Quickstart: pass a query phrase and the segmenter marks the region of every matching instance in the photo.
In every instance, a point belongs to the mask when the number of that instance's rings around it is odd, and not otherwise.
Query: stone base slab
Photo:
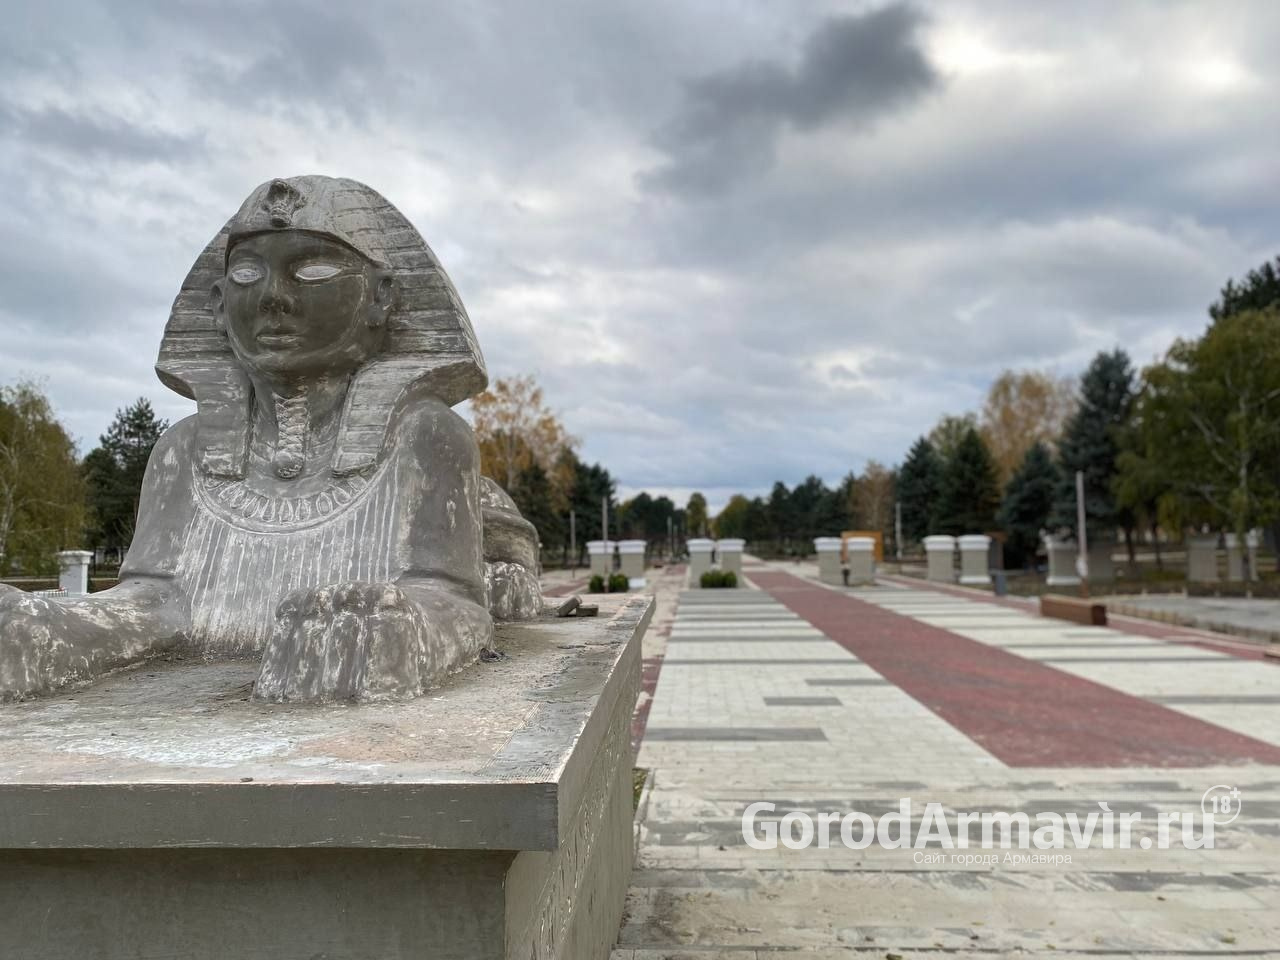
[[[292,960],[405,960],[409,958],[606,957],[617,932],[633,855],[630,721],[639,687],[640,641],[653,609],[651,598],[602,598],[599,618],[552,618],[500,627],[495,644],[509,659],[471,666],[425,697],[405,703],[356,706],[275,706],[248,703],[253,664],[149,664],[54,698],[0,707],[0,916],[6,917],[6,956],[20,960],[157,956]]]

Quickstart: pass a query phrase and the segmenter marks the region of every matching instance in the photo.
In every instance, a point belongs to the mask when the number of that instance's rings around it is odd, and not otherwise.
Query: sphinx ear
[[[226,335],[225,303],[222,279],[214,282],[210,290],[210,294],[215,321],[215,326],[220,334]]]
[[[380,271],[374,276],[374,293],[368,316],[368,325],[372,328],[378,328],[385,325],[394,306],[398,292],[398,284],[395,278],[388,273]]]

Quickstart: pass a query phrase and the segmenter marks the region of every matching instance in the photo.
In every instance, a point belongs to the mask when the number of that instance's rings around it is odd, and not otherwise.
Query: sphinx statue
[[[253,698],[270,702],[416,697],[448,673],[473,662],[492,637],[495,619],[526,619],[540,613],[536,533],[499,486],[482,476],[472,428],[450,408],[486,388],[487,374],[468,316],[437,258],[405,217],[373,189],[351,180],[306,176],[272,181],[257,188],[200,255],[181,287],[164,333],[156,369],[163,384],[197,403],[197,413],[170,428],[156,445],[147,468],[134,537],[116,587],[83,598],[45,599],[0,586],[0,700],[37,695],[161,654],[207,659],[262,658]]]

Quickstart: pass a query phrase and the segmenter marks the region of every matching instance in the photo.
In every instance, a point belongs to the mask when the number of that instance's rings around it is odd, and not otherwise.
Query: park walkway
[[[638,862],[615,960],[887,956],[973,956],[1212,957],[1280,955],[1280,667],[1189,643],[1044,620],[1030,612],[967,595],[892,584],[857,590],[830,588],[776,566],[750,565],[751,590],[683,592],[670,626],[637,763],[654,771],[645,804]],[[910,797],[915,823],[930,800],[951,811],[1090,813],[1105,801],[1113,811],[1144,813],[1133,834],[1152,833],[1160,810],[1198,810],[1202,794],[1217,783],[1241,790],[1241,817],[1216,832],[1214,849],[1070,848],[1071,864],[928,864],[910,849],[847,849],[834,834],[831,848],[752,850],[742,837],[741,814],[749,803],[768,800],[782,814],[861,811],[877,818]]]

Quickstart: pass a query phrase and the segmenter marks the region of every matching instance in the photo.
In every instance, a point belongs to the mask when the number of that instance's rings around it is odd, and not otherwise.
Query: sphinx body
[[[156,368],[165,384],[197,401],[198,413],[168,430],[151,454],[135,536],[117,588],[64,604],[0,591],[0,698],[31,695],[169,650],[206,658],[262,656],[254,697],[269,701],[413,696],[475,658],[492,636],[493,618],[525,619],[539,613],[536,533],[496,485],[480,476],[475,438],[450,406],[484,389],[487,374],[467,316],[439,262],[404,217],[369,187],[347,180],[305,176],[259,186],[198,259],[175,302]]]

